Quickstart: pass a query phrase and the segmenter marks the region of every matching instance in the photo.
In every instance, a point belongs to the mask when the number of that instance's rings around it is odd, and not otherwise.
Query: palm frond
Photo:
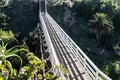
[[[15,57],[19,58],[19,59],[21,63],[21,67],[22,65],[23,61],[22,63],[22,58],[16,54],[11,54],[4,57],[8,58],[11,57]]]

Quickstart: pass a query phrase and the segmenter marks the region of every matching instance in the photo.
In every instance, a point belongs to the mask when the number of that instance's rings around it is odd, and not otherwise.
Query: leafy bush
[[[100,11],[101,5],[101,4],[100,0],[83,0],[79,2],[75,2],[73,6],[73,8],[77,13],[78,15],[86,19],[86,20],[91,18],[94,13],[95,15],[95,13]]]
[[[35,77],[36,74],[37,77],[35,78],[41,78],[39,79],[43,78],[42,79],[45,77],[43,77],[45,73],[44,74],[45,66],[45,62],[42,62],[44,61],[38,59],[34,54],[29,52],[27,49],[23,48],[22,48],[19,46],[15,46],[9,49],[6,49],[7,45],[5,45],[3,41],[1,41],[0,54],[0,76],[1,80],[2,78],[10,80],[14,80],[18,79],[19,80],[27,80],[31,79]],[[26,57],[28,62],[27,63],[26,65],[22,66],[22,65],[23,60],[22,60],[20,56],[16,55],[20,52],[24,52],[25,56]],[[53,79],[58,78],[52,74],[47,72],[46,75],[47,76],[44,78],[48,79]],[[19,65],[20,63],[21,65],[19,66],[20,68],[21,69],[13,68],[12,63],[14,66],[14,63],[18,62],[18,60],[19,59],[20,61]],[[11,63],[8,58],[13,58],[11,59],[15,61]],[[12,57],[16,57],[19,58],[18,59],[16,59],[16,60]],[[25,53],[26,52],[28,53]]]

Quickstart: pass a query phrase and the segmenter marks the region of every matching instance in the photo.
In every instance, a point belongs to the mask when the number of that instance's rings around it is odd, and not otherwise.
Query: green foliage
[[[36,49],[39,44],[39,33],[34,30],[30,32],[29,33],[29,37],[27,37],[27,40],[24,39],[29,47],[30,51],[35,52]],[[29,40],[29,41],[28,42],[28,40]]]
[[[5,80],[6,79],[3,74],[0,73],[0,80]]]
[[[43,75],[39,74],[37,75],[38,79],[42,80],[42,76]]]
[[[28,38],[29,37],[29,33],[32,32],[37,25],[38,19],[38,14],[39,16],[38,11],[38,3],[35,3],[35,2],[31,0],[26,0],[28,1],[24,0],[20,0],[18,1],[14,1],[10,4],[8,8],[5,9],[6,14],[9,18],[8,22],[9,24],[9,26],[7,26],[7,29],[9,29],[13,31],[14,33],[18,33],[20,37],[21,37],[25,38],[24,37]]]
[[[118,64],[115,64],[115,69],[116,73],[120,74],[120,63],[116,63]]]
[[[1,0],[0,3],[0,8],[3,8],[6,0]]]
[[[101,6],[101,11],[99,12],[105,13],[112,17],[114,16],[112,15],[116,12],[115,11],[118,7],[118,5],[116,4],[114,4],[110,1],[106,1],[108,2],[103,2],[103,4]]]
[[[40,60],[32,53],[30,53],[26,54],[26,55],[28,62],[25,66],[21,67],[21,68],[17,74],[11,78],[9,79],[12,80],[10,79],[15,80],[26,80],[33,79],[35,76],[36,74],[36,79],[44,79],[42,78],[49,80],[55,80],[57,77],[47,72],[46,71],[45,77],[42,76],[44,76],[43,72],[45,69],[45,62],[44,62]]]
[[[4,43],[9,43],[15,41],[17,42],[15,43],[18,43],[17,38],[16,40],[15,36],[12,31],[7,31],[0,29],[0,38],[3,42],[4,40]]]
[[[1,74],[0,75],[0,77],[3,78],[10,80],[17,80],[15,79],[20,80],[28,80],[34,78],[35,74],[37,75],[37,78],[42,79],[43,79],[43,74],[42,76],[44,69],[45,71],[45,62],[42,61],[37,58],[34,54],[29,52],[28,50],[23,48],[18,48],[21,46],[15,46],[9,49],[6,49],[7,45],[4,45],[4,43],[2,40],[0,50],[1,51],[0,54],[0,73],[3,73]],[[17,57],[21,62],[21,67],[19,71],[16,71],[16,69],[13,69],[11,62],[6,59],[12,57]],[[27,58],[28,62],[25,66],[22,67],[22,61],[21,57],[16,54],[17,53],[21,52],[23,51],[27,52],[27,54],[25,53],[23,54],[26,54],[26,58]],[[49,73],[46,73],[46,74],[45,78],[51,80],[56,79],[57,77]],[[9,74],[7,76],[3,75],[5,74]]]
[[[38,4],[36,1],[30,0],[13,0],[12,3],[10,3],[8,7],[4,8],[4,11],[7,16],[8,19],[7,20],[8,25],[4,28],[7,30],[12,30],[17,38],[17,40],[21,43],[27,42],[26,43],[29,47],[30,51],[35,52],[35,48],[37,48],[34,46],[38,46],[36,44],[37,41],[35,37],[34,38],[34,34],[37,34],[32,30],[34,30],[37,25],[37,24],[39,21],[38,14],[39,16],[38,9],[39,9]],[[32,36],[28,34],[30,34],[33,33],[33,35]]]
[[[13,77],[11,76],[15,75],[15,70],[14,70],[12,65],[10,61],[7,59],[12,58],[13,60],[15,56],[17,59],[15,60],[20,60],[20,67],[22,67],[22,61],[21,57],[17,55],[18,53],[24,51],[28,53],[30,52],[26,49],[22,48],[19,46],[15,46],[8,49],[7,47],[8,45],[9,40],[14,40],[15,39],[17,41],[14,37],[14,34],[10,31],[3,31],[1,28],[0,31],[0,73],[2,73],[3,77],[3,79],[5,75],[8,74],[5,78],[7,79],[9,77]]]
[[[120,5],[119,7],[115,12],[113,19],[113,24],[115,28],[115,32],[119,33],[118,34],[119,36],[120,32],[120,26],[119,28],[120,24],[119,25],[120,21]]]
[[[76,2],[74,3],[73,8],[77,13],[78,15],[86,19],[86,20],[91,18],[93,14],[94,14],[100,10],[101,3],[100,0],[83,0],[79,2]]]
[[[102,71],[107,75],[111,74],[110,73],[110,70],[113,68],[112,65],[105,65],[104,67],[103,65],[103,70]]]
[[[108,30],[113,30],[114,29],[113,24],[107,14],[101,13],[95,13],[97,14],[93,15],[93,20],[90,20],[90,22],[91,26],[90,24],[91,28],[93,23],[93,27],[97,27],[95,28],[100,29],[102,30],[102,29],[106,30],[110,31]],[[96,31],[97,31],[97,30],[96,29]]]
[[[19,61],[20,59],[21,68],[22,66],[22,61],[21,57],[16,54],[23,51],[25,51],[29,53],[29,51],[28,50],[23,48],[17,49],[18,46],[15,46],[9,49],[6,49],[7,45],[6,43],[6,46],[2,40],[0,50],[1,51],[0,54],[0,60],[2,65],[0,69],[1,72],[4,72],[8,67],[9,72],[10,70],[9,74],[11,78],[14,74],[14,70],[12,66],[10,61],[7,60],[8,58],[13,57],[17,57],[18,59]]]
[[[51,16],[61,25],[63,25],[63,18],[62,18],[64,15],[63,11],[64,12],[65,11],[63,7],[65,6],[63,5],[58,5],[52,6],[48,5],[48,11]],[[59,12],[55,10],[58,10],[59,8]]]
[[[0,30],[0,38],[14,38],[14,33],[13,35],[12,31],[3,31],[1,28]]]
[[[99,47],[100,45],[100,41],[102,37],[102,35],[104,35],[108,34],[114,29],[113,24],[111,20],[108,16],[107,14],[101,13],[95,13],[97,14],[93,15],[93,19],[89,21],[89,24],[88,24],[91,30],[91,32],[95,33],[96,34],[97,44]]]
[[[7,17],[4,13],[0,13],[0,25],[1,27],[0,28],[8,25],[8,23],[6,21]]]
[[[27,54],[27,58],[29,61],[29,66],[39,66],[39,69],[42,70],[45,68],[45,63],[43,61],[39,60],[37,60],[37,58],[33,55],[35,54],[30,53],[32,54]]]
[[[47,72],[45,75],[46,79],[47,80],[56,80],[57,78],[57,77],[52,75]]]
[[[60,71],[63,73],[61,74],[65,74],[69,73],[69,70],[62,67],[64,66],[61,64],[58,66],[57,64],[55,68],[60,69]]]
[[[0,7],[0,28],[6,30],[10,30],[14,32],[15,33],[15,37],[16,35],[18,40],[21,44],[23,42],[21,41],[26,41],[29,47],[30,45],[30,47],[33,46],[32,43],[28,43],[29,41],[33,42],[31,40],[32,37],[29,36],[29,33],[33,31],[36,26],[36,25],[38,21],[38,3],[36,3],[36,2],[32,0],[1,0],[1,2],[0,2],[3,7]],[[6,6],[4,6],[5,2],[6,1],[7,4],[7,1],[9,1],[10,4]],[[30,51],[32,51],[35,49],[33,47],[29,49],[31,49],[33,48],[33,50]]]
[[[110,76],[112,79],[119,80],[120,78],[120,63],[114,62],[116,63],[111,63],[113,64],[103,66],[103,72]]]
[[[79,16],[85,18],[87,20],[89,20],[92,16],[94,14],[97,12],[97,13],[102,12],[100,13],[105,13],[112,17],[113,17],[114,11],[118,8],[118,4],[111,2],[113,1],[109,1],[95,0],[82,0],[78,2],[76,2],[74,3],[73,8],[77,13]]]
[[[0,28],[2,28],[8,25],[7,20],[8,18],[6,14],[5,13],[4,8],[5,8],[7,4],[5,3],[8,2],[9,4],[9,0],[1,0],[0,3]]]
[[[117,43],[114,48],[116,50],[120,50],[120,43]]]
[[[105,47],[106,47],[106,49],[113,51],[113,47],[114,47],[116,43],[120,41],[119,39],[119,35],[118,37],[120,29],[119,28],[119,22],[120,24],[119,20],[120,22],[119,18],[120,20],[119,16],[120,10],[119,11],[120,7],[118,3],[116,2],[118,1],[108,0],[82,0],[78,2],[78,0],[77,2],[76,0],[73,6],[73,11],[77,12],[77,16],[83,17],[86,21],[87,21],[92,18],[93,15],[97,13],[104,13],[111,18],[110,22],[112,22],[112,24],[114,27],[114,32],[110,33],[112,34],[106,35],[102,35],[101,38],[102,36],[101,45]],[[107,39],[108,38],[110,39]]]
[[[59,2],[63,0],[47,0],[47,2],[51,5],[55,5],[59,3],[61,3]]]
[[[2,12],[1,14],[0,12],[0,26],[7,26],[8,24],[7,25],[6,20],[7,16]]]
[[[5,4],[5,0],[4,1],[4,3],[2,3],[0,2],[0,29],[0,39],[2,40],[0,44],[1,44],[0,49],[0,79],[2,79],[4,78],[8,80],[27,80],[32,79],[37,76],[37,78],[41,79],[45,78],[44,79],[52,80],[58,78],[52,74],[54,73],[52,72],[47,72],[46,66],[47,64],[43,61],[38,59],[34,54],[29,52],[27,45],[28,43],[30,48],[31,46],[33,47],[29,49],[31,50],[31,49],[35,50],[36,49],[36,45],[38,45],[37,38],[38,40],[38,34],[34,31],[32,30],[34,29],[36,24],[39,20],[38,19],[38,3],[37,3],[32,0],[15,0],[7,6],[3,6],[3,4]],[[16,39],[13,37],[17,36],[18,40],[18,41],[22,41],[19,43],[23,43],[23,45],[21,46],[14,44],[13,45],[11,42]],[[2,31],[4,30],[11,30],[9,31]],[[11,44],[12,45],[8,45],[8,43],[11,43]],[[15,34],[15,35],[11,32],[13,31]],[[3,75],[7,73],[7,76]],[[18,64],[17,68],[16,65],[16,64]],[[24,65],[22,64],[23,62],[24,64]],[[32,46],[34,45],[35,47]],[[45,70],[45,75],[44,73]],[[2,7],[1,5],[2,4]]]

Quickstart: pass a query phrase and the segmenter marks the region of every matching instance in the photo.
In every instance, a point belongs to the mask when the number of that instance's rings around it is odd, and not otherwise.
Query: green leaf
[[[13,68],[11,64],[8,60],[6,60],[6,64],[10,72],[10,77],[12,77],[13,73]]]
[[[21,49],[17,49],[7,53],[5,53],[6,56],[11,54],[15,54],[21,52],[21,51],[25,51],[29,53],[30,52],[26,49],[22,48]]]
[[[69,70],[67,69],[63,69],[63,74],[65,74],[69,73]]]
[[[15,57],[19,58],[21,63],[21,68],[22,66],[22,58],[16,54],[11,54],[4,57],[8,58],[11,57]]]
[[[15,69],[13,69],[13,74],[16,75],[17,75],[17,70]]]
[[[58,78],[56,76],[52,75],[47,72],[46,71],[45,78],[48,80],[56,80]]]
[[[18,45],[16,46],[15,46],[11,48],[6,51],[5,50],[5,54],[10,52],[16,48],[18,48],[22,46]]]
[[[42,80],[42,75],[40,74],[36,75],[38,76],[38,79]]]
[[[1,47],[4,48],[5,46],[4,47],[4,42],[2,41]]]
[[[3,74],[0,73],[0,75],[1,79],[0,80],[5,80],[6,80],[6,79]]]
[[[6,59],[3,59],[3,62],[5,66],[6,64]]]

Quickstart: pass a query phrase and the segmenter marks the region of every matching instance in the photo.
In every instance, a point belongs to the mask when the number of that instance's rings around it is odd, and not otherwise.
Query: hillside
[[[120,4],[118,0],[49,0],[47,7],[48,11],[48,12],[55,20],[64,30],[75,42],[86,54],[97,66],[100,69],[107,75],[114,80],[120,80],[120,23]],[[8,80],[24,80],[32,79],[37,75],[38,78],[42,79],[46,79],[47,77],[51,80],[56,79],[57,76],[53,76],[53,71],[49,72],[52,68],[51,66],[51,62],[49,56],[49,52],[42,51],[47,47],[42,44],[41,43],[39,37],[40,36],[36,29],[36,32],[35,29],[36,26],[39,21],[39,10],[38,1],[36,0],[10,0],[9,5],[4,6],[5,2],[5,0],[1,0],[0,3],[0,57],[0,80],[4,78],[4,75],[3,75],[5,71],[9,71]],[[21,69],[26,71],[22,71],[26,74],[22,74],[20,73]],[[40,60],[34,55],[35,53],[38,57],[39,55]],[[48,73],[44,73],[45,69]],[[42,56],[46,57],[45,58],[44,60]],[[6,58],[7,55],[10,58]],[[41,47],[40,45],[44,46],[45,47]],[[45,38],[43,37],[41,36],[41,38]],[[17,58],[13,57],[17,56]],[[23,62],[23,65],[19,65],[22,64]],[[45,43],[45,41],[42,42]],[[8,3],[7,1],[6,4]],[[15,54],[13,55],[10,54]]]

